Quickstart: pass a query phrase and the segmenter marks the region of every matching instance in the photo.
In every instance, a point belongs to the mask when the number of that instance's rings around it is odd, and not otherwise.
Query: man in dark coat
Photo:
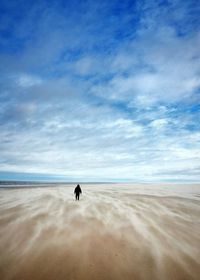
[[[82,194],[82,191],[79,184],[78,184],[75,189],[74,192],[76,200],[79,200],[79,196],[81,192]]]

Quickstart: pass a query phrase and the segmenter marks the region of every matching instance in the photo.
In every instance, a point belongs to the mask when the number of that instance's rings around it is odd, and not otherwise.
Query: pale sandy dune
[[[84,280],[106,279],[114,280],[153,279],[165,280],[178,279],[182,280],[200,279],[200,186],[196,185],[185,186],[165,185],[139,185],[110,184],[106,185],[88,185],[82,186],[83,194],[80,201],[74,201],[73,192],[74,186],[58,186],[46,188],[28,188],[7,190],[0,189],[0,279],[31,280],[79,279]]]

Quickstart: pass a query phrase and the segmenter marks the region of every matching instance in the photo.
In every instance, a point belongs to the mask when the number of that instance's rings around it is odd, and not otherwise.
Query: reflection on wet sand
[[[162,195],[157,186],[157,195],[152,191],[146,191],[140,186],[141,192],[132,191],[134,186],[121,187],[117,185],[88,186],[83,187],[83,196],[80,201],[74,201],[73,192],[73,186],[62,187],[11,189],[13,190],[0,189],[0,279],[22,279],[26,280],[35,279],[75,279],[88,280],[101,279],[160,279],[199,279],[200,271],[200,223],[199,218],[200,206],[198,193],[182,195],[176,192],[173,196],[173,190]]]

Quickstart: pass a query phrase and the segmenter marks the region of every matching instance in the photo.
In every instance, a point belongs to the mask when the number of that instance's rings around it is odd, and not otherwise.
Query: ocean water
[[[79,201],[75,201],[73,192],[75,185],[36,185],[11,188],[7,186],[0,189],[0,280],[11,279],[21,280],[40,279],[44,280],[65,279],[96,280],[109,279],[113,280],[153,279],[165,280],[172,279],[199,279],[200,271],[200,185],[150,184],[85,184],[81,185],[83,193]]]

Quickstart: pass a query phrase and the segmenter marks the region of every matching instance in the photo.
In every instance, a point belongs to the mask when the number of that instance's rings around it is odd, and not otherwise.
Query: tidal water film
[[[28,186],[21,188],[14,188],[6,187],[0,189],[0,280],[7,280],[52,280],[108,280],[157,279],[161,280],[178,279],[182,280],[200,279],[200,185],[176,185],[170,184],[156,185],[106,184],[86,184],[81,185],[83,193],[79,201],[75,201],[73,192],[75,185]]]

